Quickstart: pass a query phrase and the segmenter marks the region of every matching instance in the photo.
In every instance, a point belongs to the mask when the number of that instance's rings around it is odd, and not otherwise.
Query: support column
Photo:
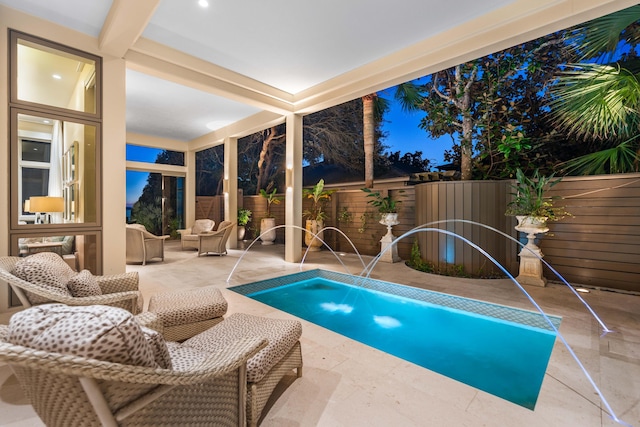
[[[302,132],[303,128],[301,115],[290,114],[286,118],[286,171],[285,224],[297,226],[297,227],[285,227],[285,261],[292,262],[299,262],[302,257],[302,232],[300,228],[296,228],[302,226],[302,175],[303,143]]]
[[[102,193],[102,274],[118,274],[125,271],[126,258],[124,249],[126,245],[126,212],[124,208],[126,204],[126,64],[123,59],[105,59],[103,63],[103,86],[102,167],[101,171]]]
[[[225,192],[224,193],[225,208],[224,212],[225,220],[237,223],[238,191],[238,176],[237,165],[238,161],[237,157],[237,138],[226,137],[224,140],[224,177],[225,181],[223,187]],[[228,239],[227,248],[237,248],[237,224]]]
[[[195,181],[196,173],[196,152],[192,150],[185,151],[185,165],[187,169],[185,180],[184,203],[185,203],[184,210],[185,208],[184,227],[191,227],[196,219],[196,185]]]

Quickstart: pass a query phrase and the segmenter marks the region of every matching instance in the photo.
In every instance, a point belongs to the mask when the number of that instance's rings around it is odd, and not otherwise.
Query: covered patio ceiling
[[[217,144],[226,136],[241,137],[283,120],[290,113],[306,114],[344,102],[590,19],[633,5],[636,1],[620,0],[398,0],[328,0],[317,2],[288,0],[250,1],[208,0],[208,7],[201,7],[198,0],[0,0],[1,4],[95,37],[103,53],[127,60],[127,133],[141,135],[188,142],[187,149],[198,149]]]

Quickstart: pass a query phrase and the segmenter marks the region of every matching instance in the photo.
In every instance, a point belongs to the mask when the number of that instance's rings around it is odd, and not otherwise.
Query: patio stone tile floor
[[[294,375],[285,378],[275,393],[277,397],[267,407],[261,426],[565,426],[598,427],[619,425],[609,417],[593,388],[561,342],[557,339],[535,410],[529,410],[370,347],[303,320],[302,346],[304,363],[303,377],[296,380]],[[565,285],[552,282],[545,288],[524,287],[546,312],[563,317],[560,330],[620,418],[629,424],[640,427],[640,296],[594,290],[583,296],[613,332],[602,337],[599,325]],[[227,256],[197,256],[196,251],[181,251],[179,242],[169,241],[163,262],[127,266],[127,271],[139,271],[140,287],[147,302],[153,293],[213,285],[221,288],[230,305],[228,313],[241,312],[277,318],[292,318],[292,316],[226,289],[228,287],[300,271],[300,265],[283,261],[284,249],[282,245],[266,246],[254,245],[241,261],[227,284],[227,279],[243,250],[230,250]],[[425,274],[412,270],[401,262],[392,264],[379,262],[371,274],[373,278],[530,310],[536,310],[510,280],[473,280]],[[0,426],[42,426],[7,366],[0,365]],[[348,272],[328,250],[310,253],[302,269],[318,268],[358,274],[363,268],[356,255],[348,254],[340,257]],[[9,315],[0,315],[0,323],[7,323]]]

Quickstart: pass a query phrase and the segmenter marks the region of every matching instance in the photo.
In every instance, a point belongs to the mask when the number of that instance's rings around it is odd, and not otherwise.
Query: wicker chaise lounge
[[[103,306],[71,307],[58,304],[48,304],[28,309],[14,315],[9,326],[0,326],[0,359],[12,368],[38,414],[48,426],[83,425],[187,425],[192,424],[217,426],[238,425],[257,425],[265,405],[277,383],[294,368],[301,377],[302,360],[300,345],[301,325],[298,321],[266,318],[236,313],[210,329],[182,343],[165,342],[160,333],[139,326],[134,316],[122,309]]]
[[[72,307],[55,304],[35,307],[13,315],[9,326],[0,325],[0,360],[11,367],[38,415],[47,426],[140,426],[175,425],[245,426],[246,362],[267,344],[265,339],[246,338],[209,352],[200,351],[174,343],[164,343],[160,335],[140,328],[131,314],[121,309],[101,306]],[[73,342],[64,339],[64,333],[70,329],[74,332]]]

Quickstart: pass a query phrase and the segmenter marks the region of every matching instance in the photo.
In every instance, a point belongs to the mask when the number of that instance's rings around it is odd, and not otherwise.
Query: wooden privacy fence
[[[570,283],[598,287],[640,292],[640,173],[591,177],[566,177],[548,193],[575,216],[549,224],[550,232],[540,240],[539,245],[545,255],[544,259]],[[461,236],[483,249],[516,277],[518,271],[518,254],[520,246],[500,234],[478,225],[451,220],[474,221],[494,228],[515,238],[521,237],[515,230],[516,219],[503,215],[510,197],[512,181],[436,181],[412,186],[393,187],[385,190],[402,201],[398,216],[400,224],[392,228],[395,236],[399,236],[416,226],[448,220],[448,222],[428,227],[443,229]],[[325,225],[338,228],[348,236],[361,254],[376,255],[380,249],[379,241],[386,232],[386,227],[380,224],[378,211],[368,204],[366,194],[359,190],[342,190],[333,194],[331,202],[326,207],[329,217]],[[460,238],[435,231],[422,231],[397,243],[400,258],[409,259],[413,239],[418,240],[422,259],[441,267],[456,265],[471,275],[486,275],[500,271],[489,259]],[[266,210],[266,200],[259,196],[245,196],[241,205],[253,211],[253,219],[249,225],[254,231],[249,237],[258,236],[260,219]],[[223,219],[222,196],[210,197],[197,197],[198,215],[208,206],[208,217],[218,222]],[[335,231],[326,231],[325,239],[332,249],[344,252],[353,252],[347,240]],[[284,223],[284,195],[280,195],[283,201],[280,205],[271,206],[278,225]],[[277,243],[284,243],[284,228],[277,231]],[[545,276],[551,280],[557,280],[550,270],[545,269]],[[303,200],[303,210],[307,208],[308,200]],[[218,199],[214,203],[207,199]]]
[[[549,225],[551,236],[545,236],[540,245],[546,260],[570,282],[600,287],[640,292],[640,174],[622,174],[605,176],[572,178],[565,178],[550,191],[551,195],[561,197],[558,203],[566,207],[574,216]],[[550,272],[546,272],[546,277],[551,278]]]

